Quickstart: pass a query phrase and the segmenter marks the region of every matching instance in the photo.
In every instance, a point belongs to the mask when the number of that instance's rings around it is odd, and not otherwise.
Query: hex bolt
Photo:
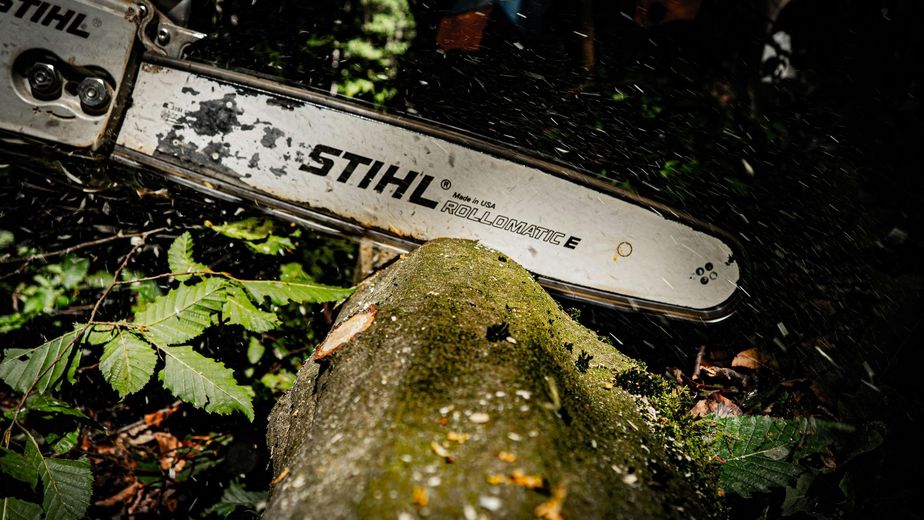
[[[105,112],[109,105],[111,99],[111,95],[109,87],[102,79],[94,77],[87,77],[81,81],[78,87],[78,96],[80,100],[82,109],[87,113],[93,115],[97,115]]]
[[[54,66],[48,63],[41,62],[37,62],[27,71],[27,76],[32,96],[39,100],[48,101],[60,97],[62,86],[61,76]]]
[[[159,27],[157,35],[156,40],[159,45],[164,46],[168,45],[170,41],[171,37],[170,33],[168,28],[164,27]]]

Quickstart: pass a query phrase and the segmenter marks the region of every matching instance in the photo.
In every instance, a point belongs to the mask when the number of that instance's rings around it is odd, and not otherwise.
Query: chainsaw
[[[26,140],[155,172],[213,196],[254,202],[268,211],[320,231],[370,241],[389,250],[403,253],[437,237],[468,238],[499,250],[532,272],[544,287],[568,298],[615,308],[641,310],[690,320],[715,321],[729,316],[741,296],[742,252],[732,236],[674,209],[615,187],[611,182],[508,146],[416,118],[388,113],[368,105],[295,87],[260,75],[231,71],[183,58],[186,47],[206,36],[183,25],[181,16],[146,0],[0,0],[0,127],[7,143]]]

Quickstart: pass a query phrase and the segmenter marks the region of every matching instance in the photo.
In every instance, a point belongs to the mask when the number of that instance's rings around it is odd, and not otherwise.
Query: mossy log
[[[443,239],[431,242],[364,282],[342,308],[336,329],[299,373],[294,387],[275,407],[270,417],[268,439],[276,477],[265,518],[563,518],[576,519],[602,518],[707,517],[715,513],[712,489],[701,459],[669,412],[671,399],[679,396],[663,379],[648,375],[633,361],[572,320],[523,269],[500,253],[468,241]]]

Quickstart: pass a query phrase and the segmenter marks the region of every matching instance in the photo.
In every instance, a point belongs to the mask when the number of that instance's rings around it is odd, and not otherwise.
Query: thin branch
[[[164,231],[171,228],[163,227],[148,231],[128,234],[124,234],[120,233],[115,235],[75,245],[56,251],[31,255],[22,257],[6,258],[0,259],[0,265],[4,265],[24,263],[29,263],[38,260],[44,260],[50,258],[69,254],[81,250],[93,247],[114,241],[123,239],[140,238],[144,239],[151,234]]]
[[[162,274],[127,280],[123,280],[114,282],[114,285],[127,285],[166,278],[181,276],[215,275],[222,274],[209,270],[198,270],[197,271],[162,273]]]

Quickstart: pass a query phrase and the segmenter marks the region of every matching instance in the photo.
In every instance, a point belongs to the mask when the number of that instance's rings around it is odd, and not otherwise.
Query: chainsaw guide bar
[[[264,202],[281,201],[281,210],[320,224],[325,230],[353,234],[376,230],[375,239],[401,251],[440,236],[471,238],[504,252],[540,277],[551,288],[581,299],[639,308],[704,319],[719,318],[736,289],[740,271],[732,247],[690,219],[586,178],[583,174],[524,157],[461,134],[416,121],[388,116],[354,104],[334,103],[325,96],[210,67],[163,59],[142,64],[117,142],[116,157],[228,189],[238,196],[259,193]]]

